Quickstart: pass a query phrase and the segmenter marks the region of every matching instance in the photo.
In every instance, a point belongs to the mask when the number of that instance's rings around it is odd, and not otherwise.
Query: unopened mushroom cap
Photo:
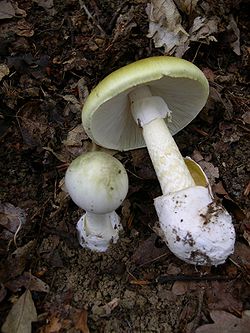
[[[66,172],[65,179],[66,188],[71,198],[78,206],[87,211],[97,214],[105,214],[111,212],[119,207],[127,195],[128,189],[128,177],[125,169],[121,162],[112,156],[103,152],[97,151],[95,152],[89,152],[79,156],[71,162]]]
[[[99,145],[112,149],[121,150],[129,150],[144,147],[145,143],[142,134],[142,130],[138,127],[133,118],[130,111],[130,105],[128,94],[136,87],[143,85],[147,85],[150,89],[153,96],[158,96],[162,97],[172,112],[172,120],[167,124],[173,136],[192,121],[204,106],[207,100],[209,89],[208,82],[205,76],[201,70],[193,64],[183,59],[166,56],[158,56],[140,60],[123,67],[115,71],[102,80],[92,91],[88,97],[83,108],[82,115],[82,119],[85,130],[90,138]]]

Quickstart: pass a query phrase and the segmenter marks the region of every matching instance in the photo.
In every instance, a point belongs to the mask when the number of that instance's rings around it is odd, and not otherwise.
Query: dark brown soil
[[[29,288],[38,314],[38,321],[32,324],[33,332],[47,333],[58,332],[120,332],[147,333],[194,332],[201,325],[212,322],[210,314],[212,310],[226,311],[240,318],[243,312],[250,309],[249,293],[250,255],[249,194],[250,190],[249,175],[249,126],[250,122],[248,74],[249,48],[249,24],[246,12],[247,1],[219,1],[220,6],[211,1],[211,13],[226,6],[222,22],[225,26],[229,15],[235,16],[240,33],[241,54],[236,56],[230,45],[230,31],[221,29],[216,42],[208,44],[192,43],[183,57],[195,63],[207,76],[212,90],[206,107],[192,123],[174,137],[183,155],[192,157],[201,164],[213,185],[214,192],[232,215],[237,233],[236,253],[224,264],[217,267],[195,267],[179,261],[154,233],[153,228],[157,221],[152,200],[161,193],[146,149],[116,153],[116,157],[123,163],[129,175],[130,187],[127,199],[117,211],[121,217],[124,228],[118,243],[111,246],[106,253],[100,254],[79,247],[74,226],[83,212],[73,203],[63,190],[63,178],[69,162],[92,146],[81,126],[80,110],[87,90],[91,90],[106,75],[124,65],[145,57],[165,54],[162,48],[155,48],[152,40],[148,38],[148,19],[145,9],[147,0],[130,1],[94,0],[83,2],[75,0],[54,1],[55,15],[51,15],[33,1],[21,0],[17,5],[27,13],[25,18],[14,17],[0,21],[0,64],[6,64],[10,72],[0,82],[1,198],[0,218],[8,216],[8,225],[0,222],[0,327],[4,322],[14,302]],[[40,285],[31,289],[30,284],[17,282],[27,271],[47,284],[49,292]],[[16,26],[20,20],[25,20],[25,29],[18,35],[8,24]],[[69,143],[68,135],[76,127],[76,137]],[[80,9],[80,3],[87,5]]]

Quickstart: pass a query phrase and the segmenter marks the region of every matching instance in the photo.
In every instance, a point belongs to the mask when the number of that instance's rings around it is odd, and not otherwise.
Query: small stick
[[[199,276],[181,275],[172,275],[174,276],[166,275],[162,275],[162,276],[157,277],[155,281],[158,283],[162,283],[162,284],[170,282],[181,281],[206,281],[225,280],[231,280],[235,279],[235,277],[223,276],[218,275],[210,276],[212,275],[203,276]]]

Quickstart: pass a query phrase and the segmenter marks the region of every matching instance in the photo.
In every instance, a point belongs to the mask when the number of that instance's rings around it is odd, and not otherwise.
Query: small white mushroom
[[[119,232],[122,228],[119,217],[115,211],[121,204],[127,195],[128,187],[128,177],[125,169],[120,161],[108,154],[103,152],[95,151],[97,152],[89,152],[78,157],[71,163],[66,172],[65,179],[66,188],[71,198],[78,206],[87,212],[79,219],[77,226],[78,236],[81,246],[97,251],[102,252],[106,251],[111,241],[115,244],[119,237]]]
[[[123,67],[106,77],[96,86],[87,99],[82,112],[83,125],[90,138],[100,145],[111,149],[128,150],[146,146],[154,167],[164,196],[155,199],[155,205],[159,218],[160,227],[164,234],[164,238],[172,252],[176,254],[180,259],[193,264],[204,265],[217,265],[223,263],[234,248],[235,234],[231,217],[222,206],[216,203],[211,195],[207,184],[202,187],[197,186],[172,136],[194,119],[206,103],[209,91],[208,81],[202,72],[193,64],[185,60],[172,57],[163,56],[144,59]],[[219,238],[222,244],[217,244]],[[211,249],[216,244],[216,250]],[[191,239],[188,246],[187,239]]]

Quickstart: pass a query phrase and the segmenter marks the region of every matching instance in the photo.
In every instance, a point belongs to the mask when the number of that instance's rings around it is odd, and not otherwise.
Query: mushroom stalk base
[[[198,265],[216,265],[223,264],[229,255],[233,253],[235,241],[235,232],[231,217],[227,211],[219,204],[214,201],[211,196],[207,187],[197,186],[173,193],[155,198],[154,203],[159,219],[160,228],[156,231],[165,241],[170,250],[180,259],[188,263]]]
[[[143,129],[143,136],[151,159],[161,187],[163,194],[166,194],[184,189],[195,185],[194,181],[175,142],[163,118],[171,118],[171,112],[163,99],[157,96],[152,96],[149,87],[137,87],[129,95],[132,113],[135,120]]]
[[[164,119],[155,119],[143,127],[143,136],[147,146],[148,151],[161,186],[162,192],[164,194],[175,192],[195,185],[194,181],[175,142],[170,133],[168,128],[165,123]]]
[[[105,252],[110,244],[111,242],[116,243],[119,238],[119,232],[123,229],[119,217],[114,210],[113,212],[105,214],[95,214],[88,212],[81,217],[77,224],[77,230],[79,242],[82,247],[92,249],[90,250],[101,252]]]

